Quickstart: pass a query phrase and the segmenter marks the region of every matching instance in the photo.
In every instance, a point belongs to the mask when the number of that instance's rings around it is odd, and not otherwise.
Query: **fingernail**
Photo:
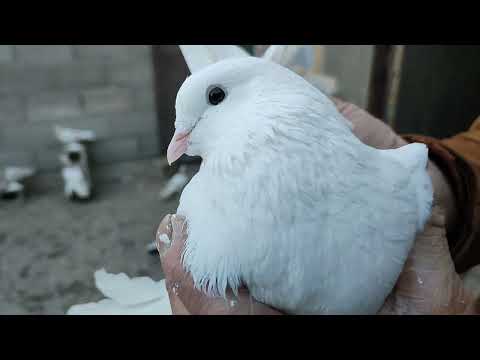
[[[184,232],[185,228],[185,222],[183,218],[177,215],[172,215],[171,220],[172,230],[172,234],[175,235],[180,235]]]

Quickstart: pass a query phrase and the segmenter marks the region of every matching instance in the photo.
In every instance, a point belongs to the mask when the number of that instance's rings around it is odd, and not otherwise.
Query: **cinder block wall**
[[[90,149],[92,163],[104,164],[150,157],[158,154],[158,135],[154,101],[153,66],[150,45],[0,45],[0,167],[8,165],[32,165],[45,172],[59,169],[58,154],[60,147],[54,136],[53,127],[57,125],[82,129],[96,130],[99,139]]]

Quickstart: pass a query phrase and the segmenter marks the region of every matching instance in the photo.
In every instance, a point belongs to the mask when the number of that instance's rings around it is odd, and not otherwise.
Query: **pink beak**
[[[190,136],[190,131],[188,132],[176,132],[168,148],[167,153],[167,160],[170,165],[179,159],[183,155],[185,154],[188,148]]]

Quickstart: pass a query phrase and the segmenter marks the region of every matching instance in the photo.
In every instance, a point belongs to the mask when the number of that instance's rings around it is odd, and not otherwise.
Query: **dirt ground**
[[[146,253],[146,245],[153,240],[157,226],[165,214],[174,212],[178,204],[178,196],[166,202],[161,200],[158,194],[167,179],[164,173],[165,163],[160,160],[151,160],[140,163],[123,164],[118,177],[114,177],[98,186],[94,200],[83,204],[69,202],[63,197],[62,188],[53,188],[47,191],[31,194],[27,199],[10,202],[0,202],[0,314],[43,314],[62,315],[74,304],[101,300],[101,296],[94,286],[93,273],[102,268],[113,273],[125,272],[128,276],[148,276],[158,281],[163,277],[159,259]]]

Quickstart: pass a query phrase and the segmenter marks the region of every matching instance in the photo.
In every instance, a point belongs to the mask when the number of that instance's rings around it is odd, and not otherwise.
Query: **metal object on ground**
[[[66,197],[71,200],[89,200],[92,195],[92,184],[87,151],[86,146],[82,143],[95,141],[96,137],[94,131],[84,130],[79,130],[66,128],[56,127],[55,132],[58,140],[64,144],[64,148],[62,153],[59,158],[63,166],[62,175],[64,182],[64,192]]]

